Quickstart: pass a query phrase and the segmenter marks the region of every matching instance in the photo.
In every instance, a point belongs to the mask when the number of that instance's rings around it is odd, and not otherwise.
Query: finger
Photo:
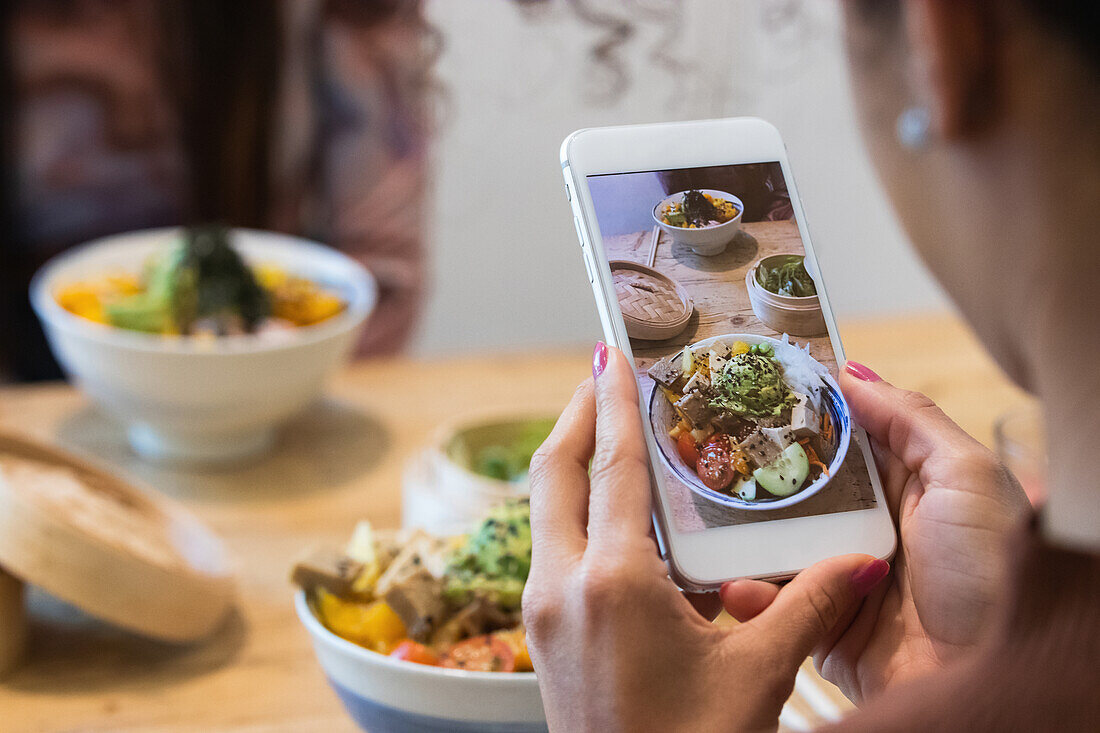
[[[602,344],[597,345],[594,363],[596,406],[596,441],[591,470],[591,493],[589,501],[589,534],[593,541],[624,539],[634,540],[646,536],[651,526],[650,476],[648,455],[643,435],[635,374],[627,358],[618,350]]]
[[[755,617],[762,612],[774,601],[780,590],[776,584],[764,581],[746,580],[732,581],[724,584],[720,590],[722,605],[729,615],[741,622],[745,622]]]
[[[854,376],[852,371],[861,371],[849,361],[840,375],[840,385],[856,419],[868,434],[900,459],[906,468],[915,473],[935,451],[951,451],[962,455],[982,448],[980,444],[953,421],[925,395],[897,388],[874,375],[869,379]]]
[[[815,648],[813,654],[815,667],[821,676],[839,687],[852,702],[859,704],[863,702],[862,693],[864,685],[860,683],[859,670],[856,662],[867,646],[881,617],[889,618],[901,612],[896,606],[891,608],[886,605],[887,594],[896,586],[886,581],[878,585],[864,600],[850,623],[841,625]]]
[[[530,472],[533,558],[543,554],[559,558],[581,554],[585,546],[588,505],[588,466],[595,443],[595,404],[592,381],[588,379],[579,386],[548,437],[532,458]]]
[[[885,446],[872,437],[867,436],[874,461],[882,483],[888,509],[895,527],[899,527],[902,495],[906,486],[907,480],[912,474],[905,466],[900,459]]]
[[[781,659],[793,665],[799,664],[846,619],[850,621],[853,610],[858,608],[865,596],[886,577],[890,564],[867,555],[851,554],[827,559],[804,570],[780,590],[773,602],[762,612],[746,624],[766,637]]]
[[[712,592],[700,593],[684,591],[683,595],[697,612],[707,621],[713,621],[722,609],[722,600],[719,593]]]

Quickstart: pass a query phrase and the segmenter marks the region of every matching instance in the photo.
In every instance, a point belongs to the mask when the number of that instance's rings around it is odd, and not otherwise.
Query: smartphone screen
[[[819,300],[819,284],[807,269],[806,252],[779,161],[587,176],[587,181],[634,360],[644,408],[658,447],[670,522],[682,533],[743,524],[869,509],[877,504],[871,478],[850,414],[836,381],[839,366]]]

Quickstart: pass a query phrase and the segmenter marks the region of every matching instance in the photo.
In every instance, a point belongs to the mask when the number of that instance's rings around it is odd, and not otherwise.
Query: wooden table
[[[0,424],[90,454],[184,502],[222,535],[241,568],[238,614],[207,644],[191,648],[160,645],[110,628],[40,594],[32,594],[31,659],[0,684],[0,729],[7,733],[27,731],[350,731],[355,730],[325,681],[292,609],[287,567],[302,548],[318,542],[343,543],[357,518],[366,517],[380,527],[399,522],[399,489],[403,465],[423,444],[432,425],[469,413],[492,409],[559,410],[589,369],[588,349],[565,352],[488,356],[427,362],[387,361],[362,364],[343,373],[332,383],[327,400],[289,427],[276,453],[264,461],[223,473],[190,473],[156,468],[138,461],[126,448],[122,432],[73,389],[61,384],[0,389]],[[1001,377],[964,329],[948,316],[842,326],[851,357],[872,365],[886,378],[929,393],[969,430],[988,443],[994,416],[1025,399]]]
[[[657,341],[630,340],[638,371],[641,393],[649,395],[655,386],[646,371],[656,362],[678,352],[686,345],[716,336],[734,333],[746,333],[775,338],[783,336],[760,320],[750,302],[745,278],[759,260],[773,255],[805,252],[795,220],[745,222],[723,252],[713,256],[700,256],[684,245],[674,244],[670,235],[662,232],[653,268],[678,282],[693,299],[694,311],[683,332],[668,340]],[[729,507],[695,493],[663,463],[662,470],[673,521],[681,531],[696,531],[708,528],[810,516],[870,508],[876,501],[857,435],[854,439],[841,467],[822,491],[787,508],[758,511]],[[608,237],[604,243],[609,259],[645,263],[652,232],[644,231]],[[793,336],[792,340],[809,348],[810,355],[837,376],[839,366],[827,333],[816,336]]]

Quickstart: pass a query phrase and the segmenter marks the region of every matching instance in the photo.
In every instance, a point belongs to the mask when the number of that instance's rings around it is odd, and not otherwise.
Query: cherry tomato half
[[[424,645],[411,640],[406,640],[399,643],[389,656],[411,662],[433,666],[439,665],[439,658],[434,652]]]
[[[678,453],[685,463],[692,466],[697,465],[700,455],[699,451],[691,434],[685,431],[678,436],[676,445]]]
[[[729,486],[734,479],[735,471],[731,463],[729,450],[718,443],[709,443],[703,447],[696,465],[696,472],[705,485],[712,490],[722,490]]]
[[[475,671],[510,672],[515,671],[515,654],[511,646],[504,640],[490,635],[486,635],[469,639],[454,645],[441,657],[440,666]]]

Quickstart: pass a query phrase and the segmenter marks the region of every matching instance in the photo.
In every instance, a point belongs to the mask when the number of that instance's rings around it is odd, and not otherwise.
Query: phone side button
[[[565,190],[567,195],[567,199],[570,203],[572,201],[572,197],[571,188],[568,182],[566,182],[565,185]]]
[[[582,256],[585,266],[588,277],[590,283],[594,283],[595,279],[594,273],[587,250],[582,251]]]
[[[583,247],[586,241],[581,223],[578,217],[574,215],[574,222],[578,239],[578,243]]]

